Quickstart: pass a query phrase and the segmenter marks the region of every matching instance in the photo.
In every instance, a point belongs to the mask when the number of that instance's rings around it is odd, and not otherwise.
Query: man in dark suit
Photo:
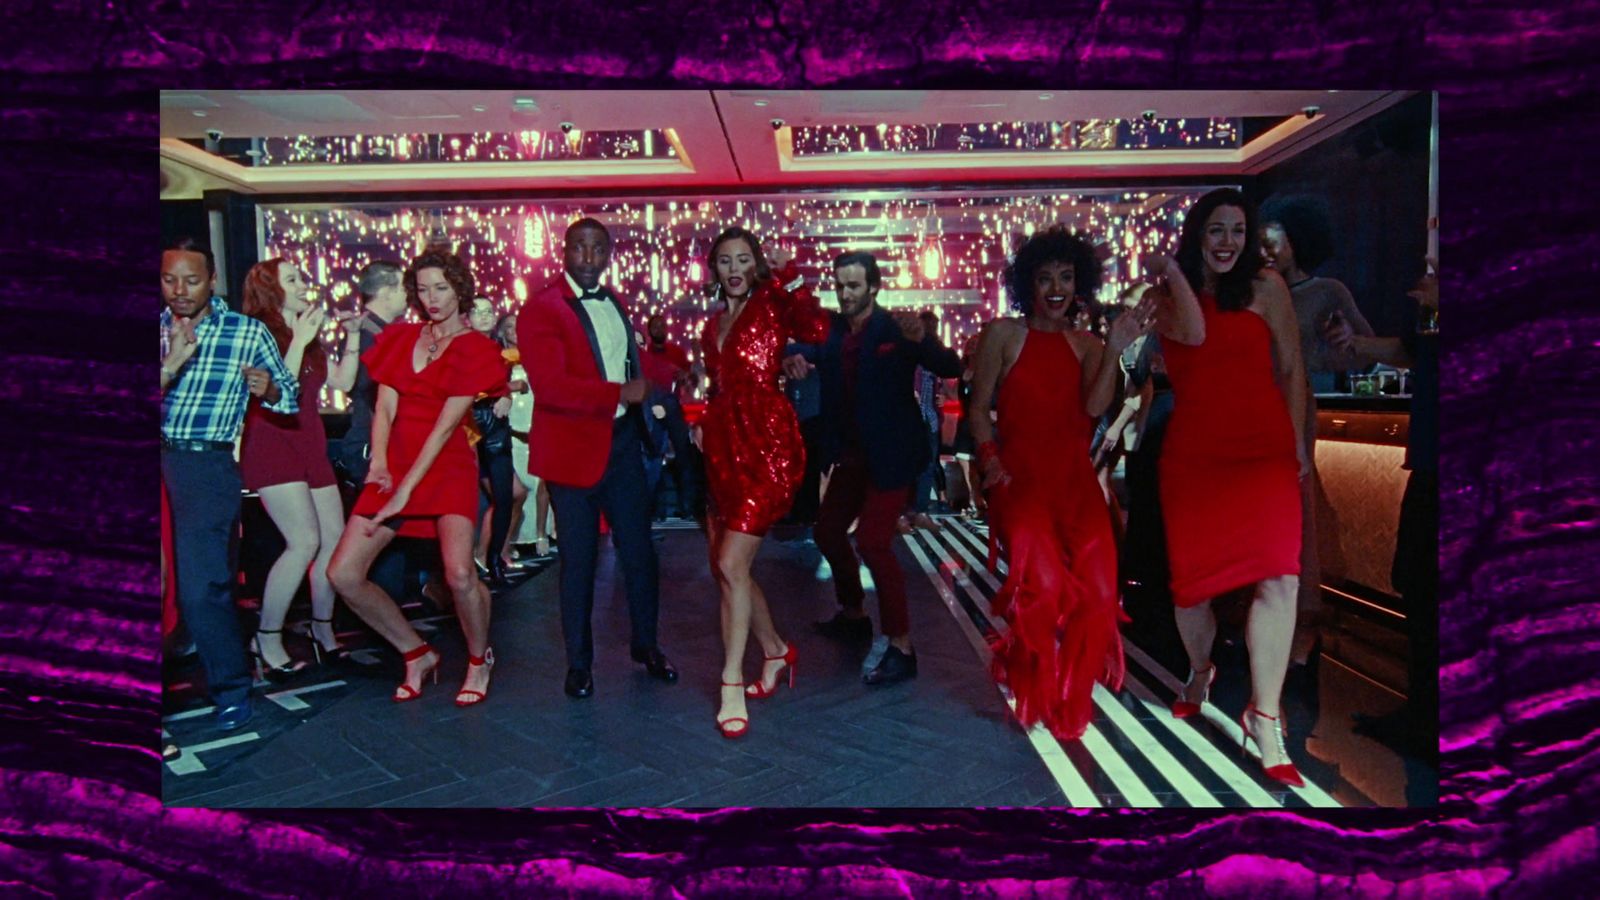
[[[843,254],[833,261],[839,310],[834,316],[828,340],[818,348],[805,348],[785,360],[785,372],[792,378],[804,377],[815,366],[822,379],[822,412],[818,440],[819,464],[834,467],[814,527],[815,543],[829,562],[842,610],[817,628],[832,637],[870,639],[873,628],[864,611],[858,559],[847,536],[850,524],[857,520],[856,543],[875,584],[879,599],[882,631],[889,643],[880,660],[863,675],[867,685],[893,684],[917,675],[916,656],[911,642],[904,574],[892,551],[898,517],[906,507],[912,486],[929,461],[929,447],[914,390],[913,376],[918,366],[943,377],[959,377],[961,361],[912,313],[891,315],[875,303],[882,279],[874,256],[860,252]]]
[[[591,625],[601,512],[609,522],[624,581],[632,630],[631,657],[657,679],[675,683],[679,674],[657,647],[658,561],[650,533],[649,502],[640,444],[645,432],[640,410],[648,389],[625,312],[615,296],[598,282],[610,263],[611,237],[599,220],[585,218],[573,223],[565,234],[564,273],[530,298],[518,316],[517,339],[536,402],[529,437],[529,472],[547,481],[562,545],[560,583],[563,630],[568,666],[563,690],[574,699],[593,695],[593,641]]]

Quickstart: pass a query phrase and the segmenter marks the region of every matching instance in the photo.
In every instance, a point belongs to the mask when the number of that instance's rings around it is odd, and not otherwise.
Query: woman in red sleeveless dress
[[[330,576],[353,611],[403,653],[407,677],[392,697],[400,703],[420,696],[422,678],[437,669],[441,656],[417,634],[390,596],[366,577],[375,557],[397,535],[438,539],[447,583],[465,635],[469,659],[466,679],[454,702],[463,707],[486,700],[493,655],[488,643],[490,597],[477,576],[472,553],[478,504],[478,462],[463,422],[476,396],[504,390],[508,371],[497,344],[470,329],[463,308],[473,295],[473,276],[459,257],[441,248],[429,248],[406,269],[404,282],[410,303],[425,315],[423,324],[397,323],[385,329],[363,359],[379,389],[371,440],[371,464],[366,484],[330,566]]]
[[[1301,524],[1299,479],[1307,473],[1308,450],[1302,443],[1306,385],[1297,323],[1290,295],[1280,275],[1262,268],[1256,208],[1238,191],[1221,188],[1203,196],[1185,218],[1176,262],[1153,274],[1169,276],[1159,325],[1175,402],[1159,463],[1159,480],[1178,629],[1190,661],[1191,674],[1172,710],[1178,718],[1196,715],[1217,674],[1210,657],[1217,627],[1210,602],[1214,596],[1245,586],[1255,587],[1247,628],[1253,697],[1240,719],[1245,735],[1256,741],[1267,776],[1296,787],[1303,783],[1284,746],[1280,702],[1296,618]],[[1196,307],[1182,293],[1180,281],[1199,295]]]
[[[257,399],[251,401],[244,424],[240,452],[240,469],[244,488],[257,492],[267,513],[285,540],[285,549],[269,570],[262,593],[259,626],[251,645],[263,675],[273,681],[298,671],[305,663],[292,661],[284,649],[281,632],[289,606],[308,570],[312,612],[311,638],[317,658],[340,651],[332,624],[336,595],[327,575],[327,564],[344,528],[343,504],[329,459],[326,436],[319,410],[321,389],[330,379],[328,356],[314,335],[303,341],[295,338],[284,314],[298,316],[310,308],[304,276],[296,266],[278,257],[254,265],[244,280],[242,312],[263,322],[277,342],[287,364],[300,380],[299,412],[285,416],[266,410]],[[353,380],[358,352],[348,344],[335,373]]]
[[[725,652],[717,726],[725,737],[736,738],[749,731],[745,697],[766,697],[775,690],[781,669],[789,666],[792,685],[796,653],[776,631],[763,593],[751,576],[750,567],[767,529],[788,511],[805,469],[804,447],[795,413],[777,382],[787,341],[818,342],[826,338],[829,318],[782,252],[773,256],[782,271],[776,277],[769,268],[756,237],[744,229],[729,228],[711,246],[708,263],[727,308],[713,316],[702,329],[701,349],[712,387],[705,413],[695,431],[704,456],[710,503],[708,529],[711,569],[721,588],[721,626]],[[741,669],[750,631],[763,649],[762,680],[746,687]]]
[[[1019,249],[1010,271],[1011,289],[1025,318],[996,320],[986,327],[978,351],[971,410],[986,410],[998,392],[998,422],[993,426],[982,412],[970,417],[973,436],[978,441],[982,487],[988,491],[992,530],[1007,556],[1010,573],[993,600],[993,610],[1004,617],[1009,629],[991,645],[993,676],[1012,690],[1017,718],[1026,728],[1040,722],[1061,739],[1079,739],[1092,718],[1092,686],[1098,680],[1117,690],[1124,674],[1117,578],[1117,553],[1108,506],[1091,462],[1089,447],[1096,420],[1111,404],[1122,350],[1149,327],[1154,303],[1144,302],[1117,318],[1104,345],[1093,333],[1072,329],[1078,309],[1095,310],[1091,299],[1101,280],[1101,264],[1088,240],[1056,228],[1037,234]]]

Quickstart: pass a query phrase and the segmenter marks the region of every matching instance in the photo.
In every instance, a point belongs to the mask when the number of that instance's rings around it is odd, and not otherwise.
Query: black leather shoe
[[[220,708],[216,717],[216,727],[222,731],[233,731],[242,727],[250,721],[253,716],[253,709],[248,699],[241,703]]]
[[[567,695],[575,699],[580,699],[589,697],[593,694],[594,688],[591,670],[585,669],[569,668],[564,683],[564,690]]]
[[[873,626],[870,618],[864,615],[857,617],[849,617],[842,609],[829,620],[814,623],[813,627],[816,632],[827,637],[843,640],[870,642],[873,636]]]
[[[909,655],[890,645],[879,664],[863,676],[863,681],[869,685],[888,685],[914,678],[917,674],[917,663],[915,653]]]
[[[678,679],[678,672],[657,647],[645,650],[635,649],[630,653],[633,660],[646,666],[646,670],[651,677],[669,683],[675,683]]]

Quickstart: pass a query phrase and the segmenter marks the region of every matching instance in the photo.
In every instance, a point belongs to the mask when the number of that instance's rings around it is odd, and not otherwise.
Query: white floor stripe
[[[1176,693],[1183,687],[1181,682],[1131,642],[1125,642],[1126,654],[1136,661],[1164,685]],[[1237,745],[1240,741],[1243,733],[1238,721],[1208,702],[1202,705],[1202,715],[1230,742]],[[1284,786],[1284,790],[1293,791],[1313,807],[1338,808],[1343,806],[1310,780],[1306,778],[1306,786],[1299,788]],[[1260,760],[1259,750],[1251,740],[1247,751],[1252,759]]]
[[[1197,757],[1222,779],[1235,792],[1251,806],[1265,808],[1278,808],[1282,805],[1237,764],[1238,757],[1224,752],[1202,734],[1189,722],[1172,717],[1167,705],[1159,701],[1143,683],[1131,674],[1125,678],[1125,686],[1154,716],[1155,720],[1181,741]]]
[[[1035,727],[1026,732],[1030,741],[1072,806],[1077,807],[1102,807],[1102,803],[1052,736],[1043,727]],[[990,658],[987,644],[948,586],[943,580],[918,542],[907,540],[906,545],[923,570],[983,663],[985,672]],[[1014,702],[1007,696],[1007,702],[1015,715]]]
[[[1160,802],[1100,732],[1097,725],[1090,724],[1082,737],[1082,743],[1126,800],[1126,806],[1136,808],[1158,808],[1162,806]]]
[[[200,708],[179,713],[163,717],[163,723],[182,721],[203,716],[215,712],[216,706],[206,706]]]
[[[959,520],[949,520],[955,527],[955,531],[968,541],[975,551],[983,560],[987,560],[989,551],[986,534],[981,533],[970,523]],[[1003,577],[1008,573],[1008,565],[1003,559],[997,558],[995,570],[996,575]]]
[[[1132,807],[1161,807],[1160,802],[1092,723],[1082,739],[1082,744]],[[953,573],[953,579],[965,592],[992,627],[1003,636],[1008,626],[1002,618],[994,614],[988,601],[945,551],[940,541],[925,532],[920,536],[940,559],[945,570]],[[986,652],[983,657],[986,669],[990,657]],[[956,610],[965,617],[965,610]]]
[[[949,573],[953,581],[960,586],[973,601],[998,634],[1004,635],[1007,630],[1006,622],[993,614],[986,599],[967,575],[966,569],[951,558],[940,541],[926,534],[922,534],[922,540],[940,560],[940,570]],[[908,545],[913,544],[908,535]],[[964,617],[965,610],[958,610]]]
[[[181,747],[182,753],[178,758],[165,763],[174,774],[183,775],[206,770],[205,766],[198,758],[199,753],[248,742],[259,740],[259,735],[253,731],[233,736],[201,744]]]
[[[291,711],[297,711],[309,708],[309,704],[300,699],[298,695],[340,686],[346,683],[342,680],[332,681],[284,691],[265,694],[266,699],[270,700],[286,710]]]
[[[1191,807],[1214,807],[1222,805],[1163,744],[1102,685],[1096,684],[1093,691],[1094,702],[1138,750],[1176,790]]]
[[[1002,582],[992,574],[986,567],[985,560],[974,555],[968,548],[966,542],[949,533],[942,534],[944,544],[946,544],[964,559],[967,564],[963,572],[976,575],[988,585],[992,591],[998,592]],[[948,532],[954,529],[947,525],[942,531]]]

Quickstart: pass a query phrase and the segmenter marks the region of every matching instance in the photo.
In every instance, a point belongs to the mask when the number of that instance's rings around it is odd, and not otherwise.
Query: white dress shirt
[[[592,325],[601,352],[603,377],[612,383],[621,384],[625,381],[628,341],[628,327],[614,304],[607,299],[587,299],[579,302]],[[576,297],[582,297],[585,292],[568,273],[566,278]],[[623,416],[627,410],[627,404],[619,403],[613,418]]]

